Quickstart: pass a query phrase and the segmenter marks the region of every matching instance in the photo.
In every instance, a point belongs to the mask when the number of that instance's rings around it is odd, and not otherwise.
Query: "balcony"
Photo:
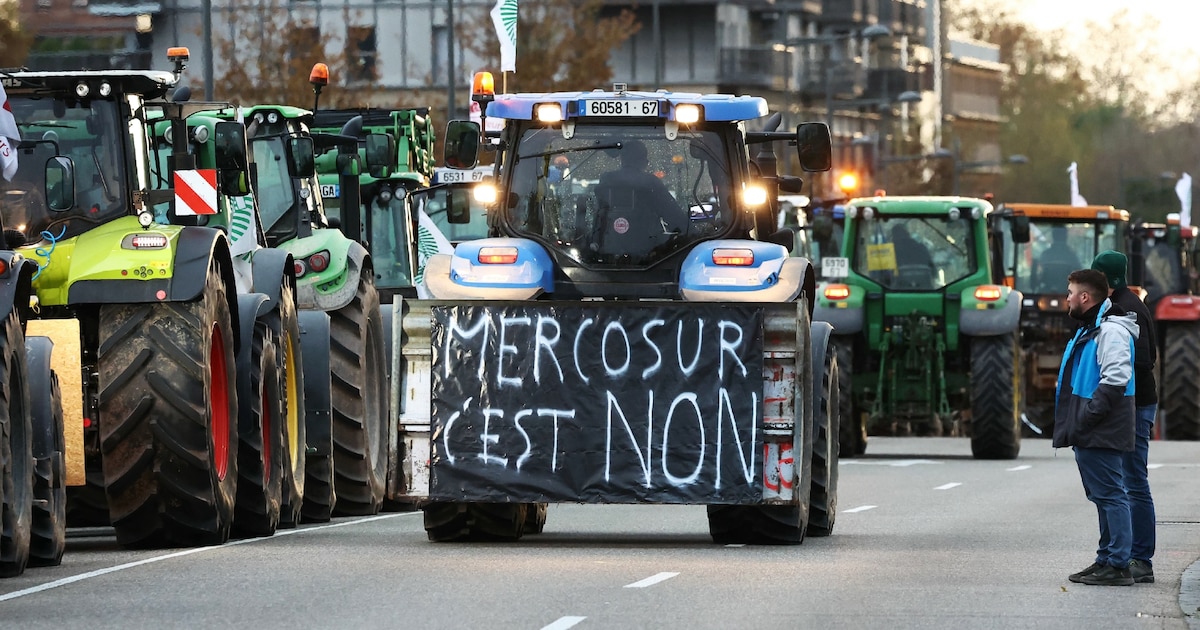
[[[723,88],[728,87],[766,89],[780,91],[788,89],[789,61],[789,53],[770,46],[740,48],[725,48],[720,51],[720,69],[718,82]]]
[[[801,62],[797,90],[804,97],[820,100],[826,97],[826,71],[830,71],[828,88],[833,98],[839,100],[853,100],[862,96],[867,75],[861,64],[851,60],[818,60],[808,63]]]
[[[862,97],[869,99],[889,100],[906,91],[920,91],[921,87],[918,73],[903,69],[893,68],[871,68],[867,74],[865,90]]]

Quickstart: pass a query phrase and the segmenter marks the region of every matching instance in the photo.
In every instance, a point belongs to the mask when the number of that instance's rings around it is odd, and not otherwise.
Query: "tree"
[[[607,65],[613,52],[641,28],[634,14],[630,9],[608,10],[602,0],[526,0],[521,3],[517,34],[516,72],[507,77],[509,92],[526,91],[589,90],[603,85],[612,80],[612,69]],[[501,90],[499,43],[490,15],[491,5],[477,6],[464,10],[464,19],[456,25],[456,38],[475,56],[484,61],[483,70],[491,69],[497,76],[497,89]]]
[[[2,2],[0,6],[0,68],[13,68],[20,67],[25,63],[33,38],[33,34],[25,31],[20,24],[19,2]]]
[[[222,14],[213,34],[214,59],[222,65],[215,67],[215,73],[220,79],[214,84],[214,97],[242,105],[273,103],[312,108],[315,94],[308,78],[313,65],[320,62],[328,66],[331,81],[341,88],[322,91],[321,108],[365,106],[374,90],[374,84],[378,77],[373,56],[360,51],[368,38],[373,43],[375,26],[347,27],[345,33],[330,34],[323,32],[314,15],[292,7],[288,0],[232,0],[219,8]],[[344,9],[339,24],[361,23],[351,11]]]

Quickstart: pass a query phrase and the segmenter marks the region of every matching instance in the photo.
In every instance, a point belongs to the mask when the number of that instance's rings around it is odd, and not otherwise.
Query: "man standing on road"
[[[1108,300],[1108,281],[1103,273],[1092,268],[1073,271],[1068,277],[1068,315],[1083,323],[1064,351],[1057,386],[1053,448],[1073,446],[1086,497],[1097,506],[1100,535],[1095,563],[1068,578],[1073,582],[1094,585],[1131,585],[1135,582],[1130,570],[1132,529],[1129,500],[1125,487],[1123,467],[1124,453],[1135,449],[1135,408],[1134,399],[1135,381],[1133,367],[1134,341],[1138,333],[1136,318]]]
[[[1130,568],[1133,577],[1137,583],[1154,583],[1152,559],[1155,551],[1155,510],[1148,480],[1148,451],[1157,409],[1157,397],[1154,370],[1157,346],[1153,321],[1143,301],[1126,286],[1127,257],[1123,254],[1109,249],[1096,256],[1091,267],[1104,273],[1110,286],[1109,299],[1127,312],[1136,314],[1139,332],[1135,344],[1134,356],[1136,436],[1135,449],[1123,454],[1123,467],[1126,488],[1130,503],[1133,535]]]

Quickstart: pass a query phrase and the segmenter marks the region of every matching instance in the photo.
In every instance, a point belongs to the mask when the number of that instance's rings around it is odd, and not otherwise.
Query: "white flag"
[[[501,53],[501,72],[515,72],[516,43],[517,39],[516,34],[518,15],[518,0],[498,0],[490,13],[500,43]]]
[[[424,273],[427,262],[434,254],[453,254],[454,248],[452,244],[422,208],[418,210],[417,245],[417,258],[418,266],[414,282],[420,299],[428,299],[432,297],[427,290],[424,278]]]
[[[20,141],[20,132],[18,127],[5,91],[2,85],[0,85],[0,169],[5,180],[11,181],[17,172],[18,160],[15,143]]]
[[[1085,206],[1089,204],[1084,197],[1079,193],[1079,188],[1077,174],[1077,164],[1073,161],[1068,168],[1070,183],[1071,206]]]
[[[236,257],[254,250],[258,247],[257,238],[258,229],[256,222],[254,199],[251,195],[227,197],[230,211],[230,254]]]
[[[1175,190],[1181,203],[1181,208],[1180,219],[1181,225],[1185,227],[1190,225],[1190,216],[1192,201],[1192,179],[1189,174],[1183,173],[1176,185]]]

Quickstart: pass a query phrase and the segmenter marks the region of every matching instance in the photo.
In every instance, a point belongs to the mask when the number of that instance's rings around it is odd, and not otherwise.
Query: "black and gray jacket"
[[[1135,383],[1133,363],[1134,344],[1139,332],[1135,315],[1125,311],[1107,300],[1088,311],[1087,323],[1079,329],[1067,346],[1061,363],[1057,387],[1053,447],[1109,448],[1124,451],[1133,450],[1135,442]]]

